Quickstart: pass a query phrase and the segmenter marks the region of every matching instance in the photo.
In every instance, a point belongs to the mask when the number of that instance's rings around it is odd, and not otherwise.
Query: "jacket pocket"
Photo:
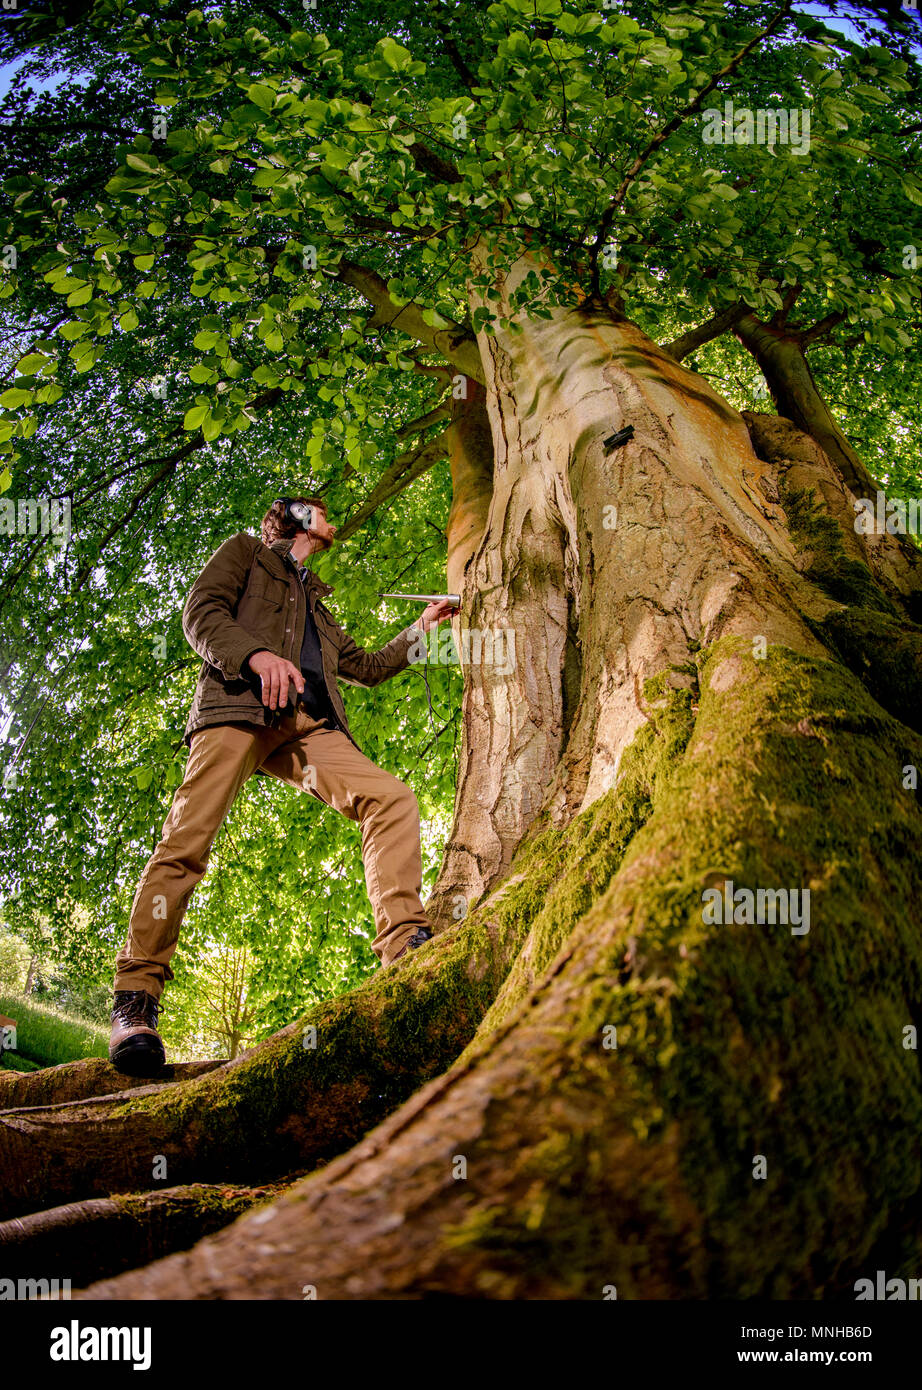
[[[276,649],[280,646],[284,622],[283,611],[284,603],[271,593],[260,594],[247,591],[240,601],[236,618],[239,625],[265,645],[267,649]]]
[[[257,551],[244,596],[263,597],[281,603],[288,597],[289,589],[288,581],[271,568],[266,558]]]

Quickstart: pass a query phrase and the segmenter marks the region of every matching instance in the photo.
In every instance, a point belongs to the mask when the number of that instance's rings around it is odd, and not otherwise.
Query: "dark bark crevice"
[[[73,1290],[94,1280],[144,1266],[171,1253],[191,1247],[201,1238],[218,1230],[258,1203],[274,1200],[296,1179],[294,1174],[288,1183],[256,1188],[245,1188],[197,1184],[69,1204],[0,1223],[0,1263],[3,1279],[45,1278],[49,1271],[56,1271],[55,1277],[70,1280]]]

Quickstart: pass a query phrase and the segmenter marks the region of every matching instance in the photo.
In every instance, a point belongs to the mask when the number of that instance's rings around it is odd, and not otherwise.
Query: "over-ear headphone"
[[[276,502],[285,506],[284,519],[288,522],[300,525],[305,532],[310,532],[313,519],[313,509],[310,505],[291,498],[277,498]]]

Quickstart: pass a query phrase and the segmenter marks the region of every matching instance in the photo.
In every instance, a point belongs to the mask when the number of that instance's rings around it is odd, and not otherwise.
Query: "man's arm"
[[[406,628],[382,648],[371,652],[359,647],[344,629],[334,622],[328,610],[324,610],[337,632],[340,645],[338,674],[349,683],[371,687],[405,670],[410,664],[410,654],[431,626],[437,625],[443,618],[459,613],[459,609],[443,601],[431,604],[426,608],[414,624]]]
[[[212,556],[194,584],[185,603],[182,618],[183,631],[191,647],[203,660],[217,668],[228,680],[241,678],[241,669],[248,656],[263,649],[258,641],[233,619],[233,609],[245,590],[256,543],[249,535],[242,533],[224,542]]]
[[[374,686],[400,673],[410,665],[410,653],[416,640],[422,635],[416,626],[406,628],[387,644],[379,649],[371,651],[359,647],[345,630],[334,622],[339,648],[338,675],[349,683],[369,687]]]

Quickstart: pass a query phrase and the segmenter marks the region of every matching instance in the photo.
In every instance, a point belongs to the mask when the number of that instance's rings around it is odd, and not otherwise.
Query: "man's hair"
[[[285,503],[275,500],[261,521],[261,532],[263,543],[270,545],[281,539],[293,539],[303,531],[300,522],[285,519]],[[301,495],[292,497],[288,500],[305,503],[322,511],[326,517],[326,505],[322,497]]]

